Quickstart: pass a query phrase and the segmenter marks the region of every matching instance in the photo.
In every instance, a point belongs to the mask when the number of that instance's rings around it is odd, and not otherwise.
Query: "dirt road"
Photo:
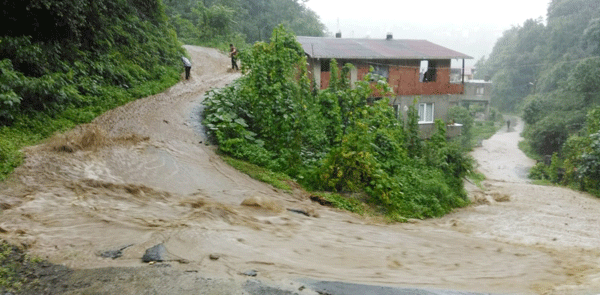
[[[0,238],[27,246],[32,254],[80,270],[79,279],[97,280],[86,285],[87,290],[109,293],[119,286],[127,293],[154,288],[156,294],[163,293],[156,286],[175,285],[177,294],[199,294],[199,274],[228,280],[227,288],[203,294],[240,294],[236,288],[247,283],[247,271],[254,270],[259,280],[295,287],[299,278],[381,285],[499,293],[534,294],[600,294],[600,231],[598,227],[600,200],[568,189],[531,185],[523,176],[532,163],[517,148],[521,123],[513,123],[511,132],[501,131],[472,153],[489,179],[484,183],[485,189],[468,186],[474,204],[440,219],[390,225],[311,203],[303,192],[286,193],[254,180],[223,163],[200,132],[198,113],[203,94],[210,89],[222,87],[240,76],[227,71],[230,60],[216,50],[187,46],[193,62],[191,79],[180,83],[161,94],[136,101],[102,115],[93,122],[27,150],[25,164],[16,170],[12,179],[0,184]],[[162,242],[171,258],[169,271],[159,272],[140,261],[145,250]],[[113,271],[119,279],[132,272],[138,274],[104,285],[103,276]],[[115,259],[101,257],[103,252],[123,248],[122,256]],[[250,198],[258,201],[263,207],[241,206],[242,201]],[[290,212],[285,208],[316,212],[311,217]],[[105,267],[137,267],[117,270]],[[296,289],[297,294],[315,294]]]

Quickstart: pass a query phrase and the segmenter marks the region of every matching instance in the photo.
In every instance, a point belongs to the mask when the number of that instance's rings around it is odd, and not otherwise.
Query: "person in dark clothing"
[[[507,120],[507,131],[511,130],[510,129],[510,120]]]
[[[232,69],[235,70],[239,70],[238,66],[237,65],[237,56],[238,52],[236,48],[235,48],[233,44],[230,44],[230,54],[232,65]]]
[[[185,79],[188,80],[190,76],[191,67],[192,65],[190,61],[186,57],[182,56],[182,61],[185,68]]]

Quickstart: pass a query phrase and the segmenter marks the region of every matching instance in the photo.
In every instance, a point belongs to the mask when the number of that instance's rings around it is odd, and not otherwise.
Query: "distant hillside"
[[[281,23],[297,35],[314,36],[323,36],[326,29],[315,12],[309,9],[300,0],[164,0],[167,14],[181,41],[189,44],[208,45],[216,46],[231,43],[247,43],[251,44],[257,41],[266,41],[270,39],[271,31]]]

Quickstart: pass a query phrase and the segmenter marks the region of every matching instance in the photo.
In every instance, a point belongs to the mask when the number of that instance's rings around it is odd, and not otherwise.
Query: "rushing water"
[[[56,137],[41,145],[25,149],[26,161],[0,189],[0,237],[27,246],[32,253],[75,268],[93,268],[109,266],[139,266],[146,248],[163,243],[175,264],[179,268],[234,278],[248,269],[256,270],[262,277],[274,280],[304,277],[373,284],[453,289],[484,292],[531,294],[589,294],[600,289],[600,233],[598,227],[599,200],[567,189],[532,185],[522,175],[534,164],[517,149],[521,127],[518,123],[511,132],[501,131],[472,153],[488,178],[484,190],[468,185],[473,205],[438,219],[401,224],[388,224],[374,217],[361,217],[312,203],[305,192],[285,193],[252,179],[223,163],[198,129],[198,106],[206,90],[225,86],[240,75],[228,72],[228,58],[215,50],[189,46],[193,65],[191,78],[158,95],[140,100],[106,113],[93,122]],[[117,259],[101,258],[101,252],[123,248],[123,256]],[[307,217],[284,209],[298,209],[311,213]],[[245,200],[252,200],[253,207],[240,205]]]

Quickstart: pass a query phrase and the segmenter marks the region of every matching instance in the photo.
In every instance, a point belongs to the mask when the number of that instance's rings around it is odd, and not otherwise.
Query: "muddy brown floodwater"
[[[277,282],[303,278],[382,285],[514,294],[600,294],[600,199],[564,188],[533,185],[526,180],[526,172],[534,163],[517,149],[522,124],[514,117],[511,131],[502,130],[473,152],[481,170],[488,178],[481,188],[467,184],[473,204],[441,218],[402,224],[389,224],[312,203],[304,192],[286,193],[250,178],[222,162],[199,130],[198,118],[199,106],[206,91],[224,86],[241,76],[228,71],[229,63],[227,56],[213,49],[185,46],[192,58],[192,76],[161,94],[136,101],[106,113],[92,122],[25,150],[26,162],[15,171],[12,178],[0,184],[0,238],[27,246],[30,253],[75,269],[92,269],[108,267],[142,267],[141,257],[148,248],[163,242],[172,260],[172,268],[242,281],[246,279],[239,273],[254,269],[261,279]],[[99,253],[128,246],[119,259],[102,258]],[[309,216],[289,212],[286,208],[314,212]],[[261,206],[241,206],[245,199],[252,199]]]

